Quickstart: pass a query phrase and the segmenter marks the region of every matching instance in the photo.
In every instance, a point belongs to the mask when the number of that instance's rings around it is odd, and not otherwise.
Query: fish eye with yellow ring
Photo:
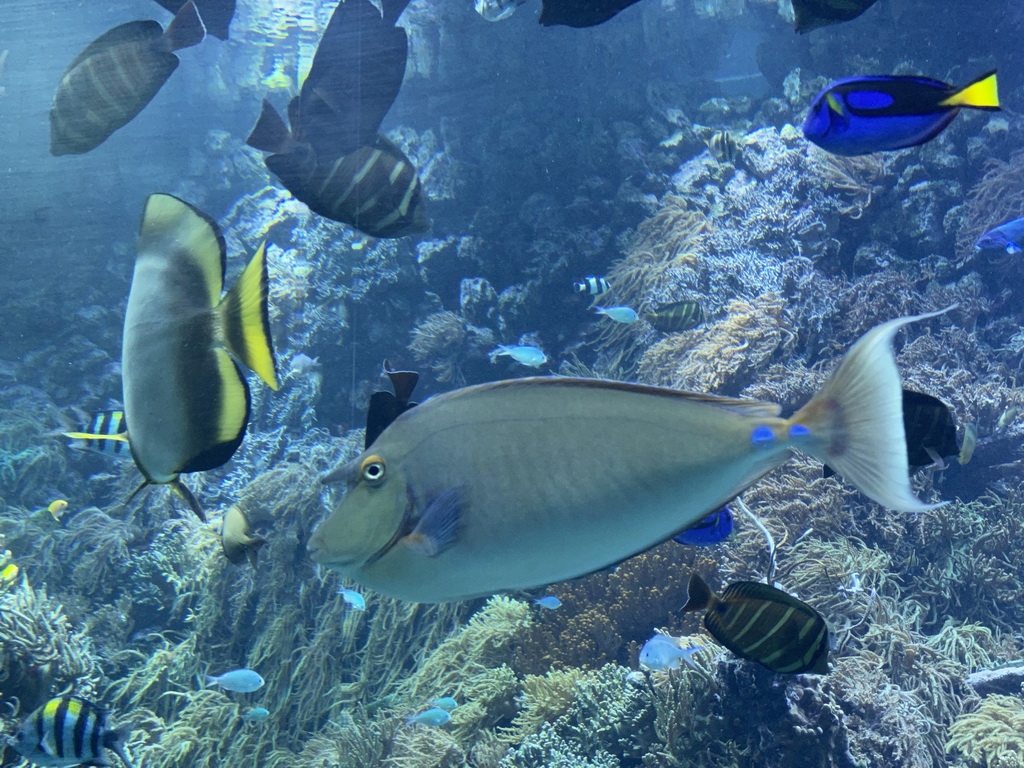
[[[374,486],[379,485],[384,479],[386,475],[386,465],[383,459],[377,455],[372,455],[363,460],[360,466],[360,475],[363,480]]]

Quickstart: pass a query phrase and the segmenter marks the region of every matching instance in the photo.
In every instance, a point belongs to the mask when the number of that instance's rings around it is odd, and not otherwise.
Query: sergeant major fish
[[[308,546],[314,560],[377,592],[408,601],[441,602],[539,587],[593,572],[653,547],[694,524],[789,459],[794,448],[828,462],[870,498],[891,509],[920,512],[935,507],[917,500],[910,487],[902,423],[899,377],[890,343],[901,326],[942,313],[896,319],[872,329],[854,345],[819,393],[789,419],[780,418],[778,405],[595,379],[534,377],[466,387],[428,400],[398,416],[363,454],[329,472],[321,482],[342,484],[346,491],[330,516],[314,531]]]
[[[55,156],[86,153],[98,146],[117,130],[132,120],[152,99],[178,66],[179,60],[174,51],[199,44],[205,36],[205,27],[192,1],[185,3],[165,31],[158,22],[152,20],[134,21],[116,27],[95,40],[74,59],[62,75],[54,97],[50,115],[51,153]]]
[[[110,729],[107,724],[108,711],[81,697],[70,695],[63,695],[51,699],[24,720],[16,734],[7,739],[8,746],[31,763],[43,766],[71,766],[78,765],[107,766],[106,751],[111,750],[130,768],[132,764],[124,749],[123,744],[129,729]]]

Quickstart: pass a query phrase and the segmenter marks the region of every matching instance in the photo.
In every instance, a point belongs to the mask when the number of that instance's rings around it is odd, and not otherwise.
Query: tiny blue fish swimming
[[[1024,252],[1024,216],[1001,224],[985,232],[975,243],[975,249],[1003,249],[1010,255]]]
[[[602,314],[617,322],[627,324],[635,322],[639,319],[638,313],[630,307],[624,306],[618,306],[614,307],[599,307],[594,310],[599,314]]]
[[[430,726],[442,726],[451,721],[451,713],[445,709],[438,707],[434,707],[418,714],[407,719],[406,724],[418,724]]]
[[[496,362],[496,357],[507,355],[520,364],[532,367],[538,367],[547,362],[547,358],[544,352],[535,346],[523,345],[500,345],[489,353],[489,357],[492,363]]]
[[[559,608],[562,604],[560,600],[556,597],[551,595],[534,600],[534,603],[545,609],[552,610]]]
[[[444,697],[436,699],[432,703],[432,707],[442,709],[448,712],[450,712],[457,708],[458,704],[454,698],[450,697]]]
[[[226,690],[242,693],[246,693],[256,691],[264,685],[265,681],[259,674],[254,671],[246,669],[240,669],[227,672],[219,676],[205,675],[206,686],[214,684]]]
[[[995,70],[959,88],[931,78],[911,76],[870,76],[849,78],[833,82],[816,96],[804,123],[803,131],[806,138],[828,152],[839,155],[854,156],[915,146],[931,140],[945,129],[963,107],[986,110],[1000,110]]]
[[[341,595],[344,602],[352,607],[354,610],[365,611],[366,606],[364,597],[356,591],[342,587],[338,590],[337,594]]]
[[[255,723],[262,722],[268,718],[270,713],[266,708],[260,707],[255,707],[250,709],[242,716],[242,720]]]
[[[690,666],[696,669],[696,665],[690,657],[696,652],[705,649],[700,646],[689,648],[681,648],[677,645],[674,638],[660,634],[656,634],[645,643],[640,652],[639,657],[640,663],[652,670],[658,671],[675,670],[680,668],[681,662],[685,661]]]
[[[724,505],[693,526],[675,536],[673,540],[683,545],[710,546],[722,542],[730,536],[734,529],[734,514],[728,505]]]

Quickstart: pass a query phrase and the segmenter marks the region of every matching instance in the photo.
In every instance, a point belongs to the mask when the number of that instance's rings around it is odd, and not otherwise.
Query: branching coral
[[[429,315],[413,329],[411,341],[408,348],[417,361],[429,365],[439,381],[460,385],[465,382],[462,367],[468,358],[481,359],[495,345],[495,338],[491,330],[470,325],[460,314],[448,311],[441,311]]]
[[[974,252],[973,243],[989,228],[1019,217],[1024,209],[1024,150],[1017,150],[1005,161],[990,157],[985,164],[986,171],[982,177],[968,193],[963,220],[957,236],[957,256],[962,261],[966,261]]]
[[[994,694],[985,698],[976,711],[964,714],[957,718],[950,729],[946,750],[950,753],[960,753],[972,768],[1021,768],[1024,764],[1024,702],[1018,697]]]

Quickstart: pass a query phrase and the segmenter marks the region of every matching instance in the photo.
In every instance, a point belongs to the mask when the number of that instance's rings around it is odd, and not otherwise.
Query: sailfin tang
[[[996,71],[992,70],[968,84],[940,102],[939,106],[952,107],[968,107],[987,110],[996,110],[1000,109],[999,99],[997,89],[997,80]]]
[[[896,319],[875,327],[858,340],[820,391],[788,421],[794,446],[829,465],[869,497],[886,507],[899,511],[918,512],[929,510],[940,505],[923,503],[913,495],[910,485],[905,433],[902,414],[902,391],[892,346],[893,337],[900,328],[912,322],[938,316],[953,308],[949,307],[941,311]]]
[[[454,544],[457,539],[463,502],[461,488],[452,488],[437,496],[427,507],[413,531],[404,538],[405,543],[429,557],[435,557]]]
[[[194,46],[202,42],[206,34],[206,29],[193,1],[189,0],[179,11],[164,32],[164,40],[168,51],[174,51]]]
[[[277,390],[279,385],[271,336],[268,308],[268,277],[266,261],[266,243],[264,242],[234,285],[224,297],[218,308],[227,345],[230,350],[273,389]]]

